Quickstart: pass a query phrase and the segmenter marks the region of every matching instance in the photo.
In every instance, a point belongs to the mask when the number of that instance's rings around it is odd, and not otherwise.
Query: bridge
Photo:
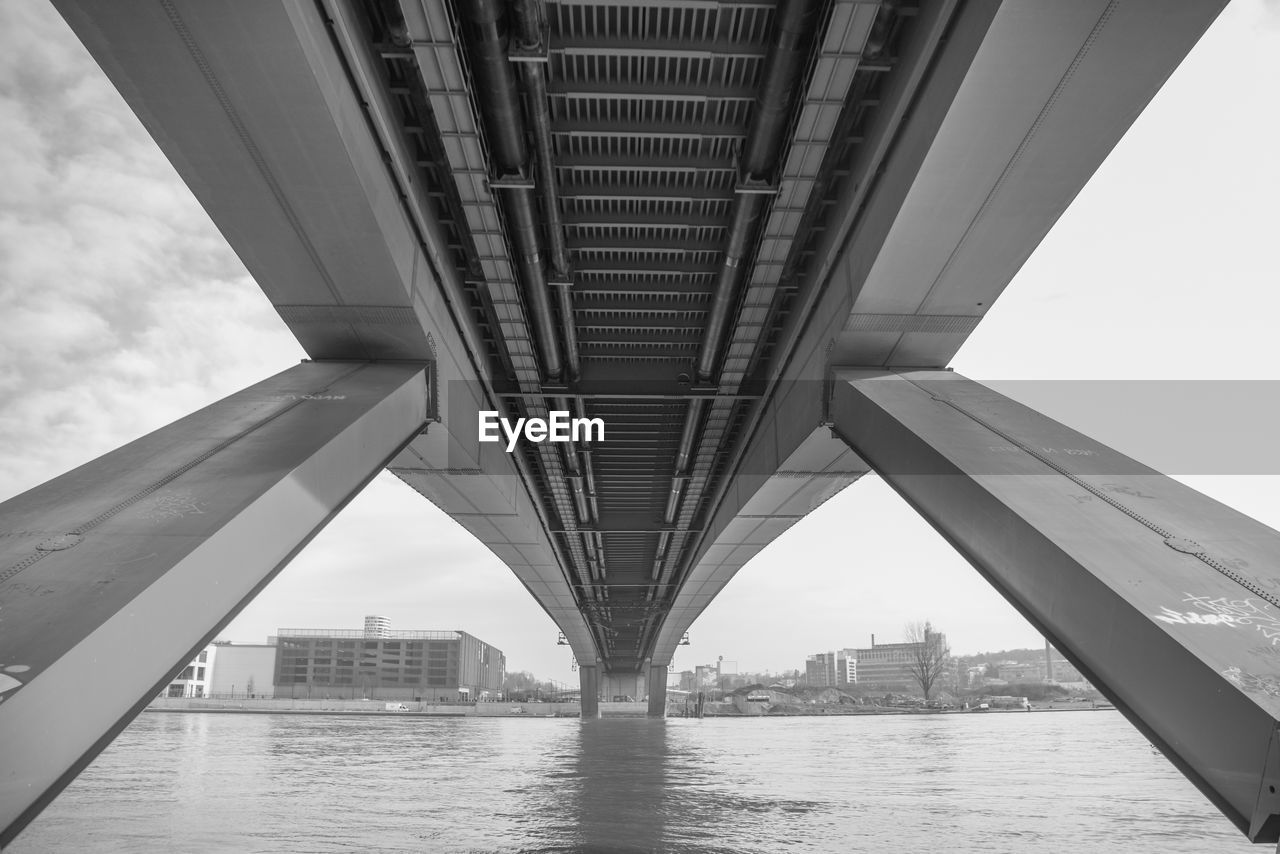
[[[54,2],[171,161],[308,354],[310,359],[0,505],[0,744],[0,844],[8,843],[373,476],[387,468],[498,554],[560,628],[580,665],[583,716],[597,714],[599,696],[648,696],[652,715],[664,711],[667,666],[685,631],[744,563],[809,511],[871,470],[885,479],[1140,729],[1252,841],[1280,841],[1279,599],[1262,572],[1280,557],[1278,533],[947,368],[1011,278],[1224,5],[1225,0],[463,0],[131,0]],[[550,419],[554,414],[602,423],[604,438],[559,442],[530,432],[513,444],[481,441],[483,419]],[[128,672],[94,665],[129,659]]]

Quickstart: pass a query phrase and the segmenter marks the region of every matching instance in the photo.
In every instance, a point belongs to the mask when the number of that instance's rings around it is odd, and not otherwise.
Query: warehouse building
[[[505,657],[500,650],[462,631],[392,631],[384,618],[368,618],[364,630],[281,629],[275,641],[277,651],[273,681],[275,697],[373,699],[439,702],[497,699],[505,676]]]

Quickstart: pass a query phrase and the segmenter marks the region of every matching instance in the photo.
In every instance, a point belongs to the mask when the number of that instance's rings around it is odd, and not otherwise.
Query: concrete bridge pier
[[[650,665],[648,676],[648,703],[647,716],[652,717],[666,717],[666,709],[668,665]]]
[[[580,691],[580,716],[585,719],[592,719],[600,717],[600,669],[598,665],[579,665]]]
[[[201,410],[0,505],[0,846],[5,846],[63,789],[393,456],[423,428],[428,416],[427,374],[422,363],[303,363]]]
[[[605,670],[601,678],[601,696],[605,701],[638,702],[644,697],[647,687],[647,674],[643,671],[617,671]]]
[[[667,665],[646,665],[641,671],[606,671],[598,664],[594,666],[579,666],[581,696],[581,717],[592,718],[601,716],[600,701],[637,703],[647,696],[647,715],[651,717],[665,717]]]
[[[1280,533],[980,384],[948,371],[836,371],[830,410],[836,432],[1063,653],[1220,809],[1254,842],[1276,842],[1280,834],[1280,594],[1273,577],[1280,562]]]

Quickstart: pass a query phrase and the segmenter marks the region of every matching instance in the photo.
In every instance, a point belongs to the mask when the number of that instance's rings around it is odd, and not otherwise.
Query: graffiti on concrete
[[[1250,693],[1262,693],[1272,697],[1280,697],[1280,681],[1276,677],[1255,675],[1235,666],[1224,669],[1221,674],[1241,690]]]
[[[186,516],[204,513],[203,502],[198,501],[189,490],[165,490],[152,497],[143,511],[147,518],[153,522],[160,522],[176,520]]]
[[[1215,598],[1186,594],[1187,598],[1182,601],[1191,607],[1185,610],[1178,610],[1163,606],[1161,613],[1149,615],[1154,619],[1169,624],[1211,625],[1233,627],[1254,627],[1272,646],[1280,642],[1280,615],[1275,612],[1270,604],[1258,602],[1252,598],[1233,600],[1222,597]]]

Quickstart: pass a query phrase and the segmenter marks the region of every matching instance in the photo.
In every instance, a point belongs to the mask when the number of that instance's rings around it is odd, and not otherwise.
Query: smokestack
[[[1051,650],[1049,641],[1046,638],[1045,643],[1046,671],[1046,681],[1050,682],[1054,682],[1053,672],[1053,668]]]
[[[873,649],[875,646],[875,636],[873,632],[871,635],[871,645]]]

